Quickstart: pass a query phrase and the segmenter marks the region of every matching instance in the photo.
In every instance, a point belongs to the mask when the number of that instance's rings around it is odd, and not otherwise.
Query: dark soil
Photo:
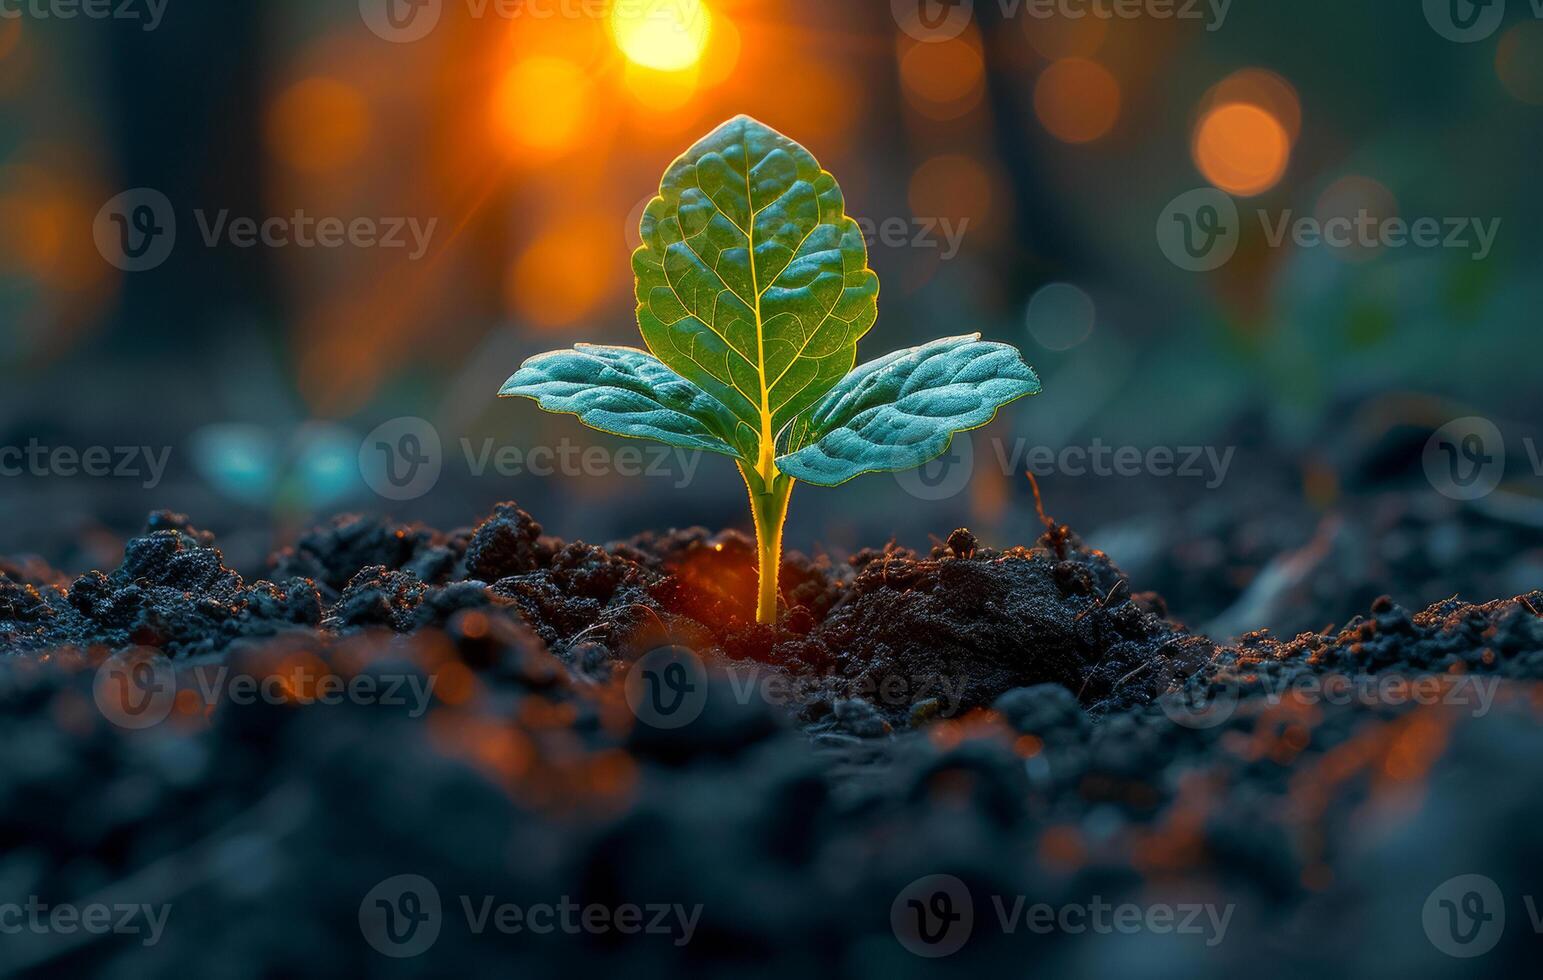
[[[902,888],[923,875],[956,874],[975,898],[975,932],[948,969],[1041,962],[1048,973],[1405,975],[1449,964],[1422,932],[1421,906],[1432,889],[1457,873],[1488,874],[1521,907],[1543,868],[1535,821],[1542,805],[1543,592],[1475,606],[1453,598],[1416,614],[1380,598],[1344,626],[1288,638],[1261,632],[1219,644],[1169,619],[1163,602],[1059,525],[1030,547],[995,549],[961,529],[929,553],[865,551],[840,564],[790,553],[781,572],[787,606],[776,629],[754,624],[753,544],[740,533],[687,529],[598,547],[549,538],[528,514],[508,503],[477,528],[446,533],[345,516],[304,536],[253,583],[226,568],[212,537],[176,514],[156,513],[115,570],[69,578],[35,563],[0,566],[0,901],[171,903],[164,940],[147,949],[130,937],[0,936],[0,969],[80,976],[598,975],[910,975],[929,966],[895,941],[889,912]],[[1204,901],[1235,906],[1226,940],[1209,947],[1201,936],[1003,935],[991,896],[1037,903]],[[679,903],[703,907],[690,943],[653,935],[474,932],[460,899],[501,903]],[[360,902],[379,881],[406,873],[431,878],[445,902],[442,938],[421,957],[389,960],[361,937]],[[126,732],[104,718],[92,688],[100,665],[125,648],[153,648],[173,661],[178,695],[170,719],[151,730]],[[671,644],[695,651],[708,670],[705,707],[684,728],[657,728],[628,711],[626,672],[645,653]],[[315,677],[434,682],[430,704],[315,703]],[[211,676],[287,677],[280,704],[201,696]],[[1375,699],[1300,696],[1327,677],[1381,679]],[[1498,955],[1528,956],[1534,935],[1509,931]],[[1435,703],[1413,703],[1420,683]]]

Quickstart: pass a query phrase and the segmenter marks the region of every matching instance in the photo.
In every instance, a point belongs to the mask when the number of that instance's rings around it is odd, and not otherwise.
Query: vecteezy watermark
[[[1095,894],[1088,902],[1051,904],[1030,902],[1026,896],[991,895],[990,900],[996,926],[1004,936],[1065,934],[1128,935],[1142,934],[1194,936],[1211,948],[1224,941],[1235,907],[1232,903],[1223,906],[1207,903],[1112,903]],[[916,879],[899,892],[890,907],[891,926],[896,939],[909,953],[928,958],[939,958],[958,952],[970,939],[978,922],[969,886],[953,875],[937,874]]]
[[[905,248],[938,251],[943,261],[949,261],[958,255],[970,222],[968,217],[953,218],[943,217],[892,217],[881,219],[858,217],[855,220],[870,252],[878,245],[896,249]]]
[[[1380,250],[1419,249],[1426,250],[1443,249],[1467,252],[1473,261],[1482,261],[1490,257],[1504,219],[1469,217],[1424,217],[1413,219],[1380,216],[1363,207],[1352,214],[1324,217],[1300,215],[1289,209],[1273,214],[1264,208],[1256,211],[1265,244],[1272,249],[1289,244],[1301,249],[1323,248],[1365,254]],[[1158,219],[1156,231],[1159,248],[1173,265],[1191,272],[1210,272],[1229,262],[1238,249],[1243,229],[1242,217],[1232,197],[1214,188],[1201,188],[1180,194],[1165,207]]]
[[[834,690],[844,699],[860,699],[880,707],[903,709],[923,701],[936,701],[934,717],[945,718],[959,715],[969,677],[926,672],[871,674],[855,679],[834,672],[791,675],[755,664],[727,664],[717,673],[726,682],[722,688],[738,705],[748,705],[757,700],[772,707],[797,708],[828,698]],[[624,695],[635,717],[644,725],[671,731],[689,724],[701,715],[707,704],[709,677],[705,663],[693,650],[683,646],[666,646],[651,651],[630,665],[624,679]]]
[[[442,472],[443,460],[442,445],[437,428],[424,419],[409,416],[390,420],[376,427],[362,441],[359,452],[360,474],[371,489],[384,499],[398,501],[418,499],[431,491],[437,484]]]
[[[1237,447],[1199,446],[1111,446],[1096,438],[1087,445],[1055,447],[1031,445],[1027,439],[1006,440],[991,438],[993,460],[1001,474],[1008,477],[1028,471],[1038,477],[1057,475],[1078,478],[1133,478],[1142,476],[1202,480],[1206,489],[1215,490],[1227,479]],[[893,476],[902,489],[919,500],[934,502],[955,497],[967,487],[975,472],[978,450],[969,432],[957,435],[944,454],[913,470],[897,471]]]
[[[169,0],[0,0],[0,20],[13,20],[25,17],[29,19],[66,21],[78,19],[131,21],[139,23],[141,30],[148,33],[157,29],[162,22]]]
[[[1484,261],[1492,252],[1504,219],[1469,217],[1424,217],[1413,219],[1380,216],[1363,207],[1352,214],[1323,217],[1297,214],[1289,209],[1273,214],[1265,208],[1255,211],[1267,247],[1280,248],[1289,243],[1299,249],[1327,248],[1348,253],[1367,254],[1378,250],[1439,249],[1467,252],[1472,261]],[[1176,267],[1195,272],[1213,271],[1230,261],[1241,242],[1243,220],[1233,198],[1216,188],[1199,188],[1177,196],[1160,213],[1156,230],[1160,250]]]
[[[345,703],[400,708],[411,718],[421,717],[429,708],[438,675],[413,673],[361,673],[345,678],[317,662],[291,661],[272,672],[253,674],[234,671],[226,664],[202,664],[179,673],[168,658],[152,648],[136,648],[110,656],[98,669],[93,684],[94,700],[105,718],[122,729],[143,730],[164,722],[176,707],[205,717],[221,703],[290,705],[303,704],[337,705]]]
[[[461,0],[470,19],[498,18],[508,20],[524,18],[539,21],[558,19],[596,19],[612,16],[625,20],[657,19],[683,31],[696,30],[696,18],[708,15],[699,0]],[[427,37],[438,25],[450,0],[359,0],[360,14],[367,27],[379,38],[395,43],[411,43]]]
[[[146,271],[158,267],[170,256],[176,241],[176,215],[168,197],[153,188],[138,188],[121,193],[105,203],[96,216],[93,228],[94,241],[99,252],[109,263],[124,271],[135,272]]]
[[[410,958],[426,952],[438,939],[443,920],[441,899],[437,887],[427,878],[414,874],[404,874],[391,877],[375,885],[362,899],[358,912],[358,920],[362,935],[375,950],[391,958]]]
[[[1393,672],[1375,674],[1311,673],[1294,674],[1258,674],[1250,687],[1261,694],[1259,704],[1275,707],[1290,697],[1296,704],[1343,706],[1355,704],[1370,707],[1438,706],[1464,711],[1475,718],[1486,716],[1494,706],[1501,680],[1498,676],[1473,674],[1423,674],[1409,675]],[[1243,694],[1241,683],[1225,675],[1202,686],[1186,684],[1184,678],[1168,674],[1167,693],[1157,700],[1161,709],[1175,724],[1192,729],[1208,729],[1223,724],[1235,714]]]
[[[553,902],[519,904],[500,901],[497,896],[461,894],[455,901],[469,934],[479,937],[491,931],[504,935],[589,935],[658,936],[681,948],[692,940],[703,912],[703,905],[686,906],[678,903],[580,903],[565,894]],[[360,903],[358,919],[363,936],[376,951],[393,958],[410,958],[428,951],[439,938],[447,918],[438,888],[428,879],[415,873],[391,877],[374,886]]]
[[[224,245],[240,249],[265,248],[381,249],[405,251],[409,260],[419,261],[427,254],[438,226],[439,218],[314,216],[299,208],[290,215],[261,217],[233,216],[229,209],[216,210],[195,209],[193,215],[202,245],[212,249]],[[176,246],[178,223],[175,210],[166,195],[152,188],[138,188],[117,195],[100,208],[93,226],[94,241],[105,261],[126,272],[141,272],[157,268],[169,258]]]
[[[978,0],[995,3],[1003,19],[1023,17],[1039,20],[1135,20],[1139,19],[1201,21],[1208,32],[1218,31],[1224,24],[1233,0]],[[935,42],[951,40],[961,35],[971,22],[977,0],[891,0],[893,18],[905,32],[920,41]]]
[[[580,444],[563,437],[556,445],[524,447],[498,444],[490,438],[476,444],[464,438],[459,442],[469,470],[473,478],[490,474],[509,478],[527,475],[545,478],[557,476],[569,477],[604,478],[611,476],[671,479],[676,489],[684,488],[692,482],[702,457],[701,451],[661,445],[626,445],[613,449],[601,446]]]
[[[1442,37],[1452,42],[1466,44],[1485,40],[1494,35],[1506,18],[1507,0],[1423,0],[1424,13],[1431,27]],[[1543,19],[1543,0],[1525,0],[1534,18]]]
[[[477,441],[464,437],[459,440],[462,461],[469,475],[478,479],[488,476],[515,478],[523,476],[605,479],[612,476],[668,479],[676,489],[687,487],[694,479],[703,455],[700,451],[650,444],[628,444],[616,448],[578,443],[565,437],[552,445],[519,446],[499,443],[491,437]],[[443,473],[445,455],[440,435],[434,424],[418,417],[404,417],[385,422],[370,432],[361,443],[358,457],[361,475],[370,488],[385,499],[400,501],[422,498],[436,486]]]
[[[1156,230],[1160,250],[1174,264],[1187,271],[1204,272],[1219,268],[1233,257],[1241,240],[1238,208],[1230,196],[1215,188],[1199,188],[1180,195],[1168,204],[1159,217]]]
[[[624,680],[625,698],[635,717],[644,724],[662,730],[674,730],[688,725],[700,716],[706,705],[708,694],[708,679],[705,665],[695,652],[683,646],[667,646],[650,651],[629,667]]]
[[[1455,958],[1473,958],[1487,953],[1497,945],[1504,933],[1506,917],[1506,904],[1500,888],[1492,878],[1478,874],[1464,874],[1449,879],[1436,887],[1426,898],[1421,911],[1422,926],[1429,940],[1440,952]],[[1528,895],[1527,904],[1537,930],[1536,907]]]
[[[729,691],[737,703],[748,704],[754,699],[775,707],[800,707],[822,699],[833,684],[840,684],[844,698],[864,700],[878,706],[899,709],[924,701],[935,700],[938,708],[932,717],[943,718],[954,717],[959,713],[970,677],[964,675],[949,675],[929,672],[868,674],[859,679],[849,679],[838,673],[816,673],[791,676],[780,672],[765,670],[758,664],[732,664],[724,668]]]
[[[51,478],[138,479],[143,488],[149,490],[158,487],[165,473],[172,451],[170,447],[92,445],[82,448],[66,446],[46,446],[38,438],[32,438],[23,446],[0,446],[0,478],[15,478],[22,477]]]
[[[1506,449],[1504,437],[1492,421],[1481,417],[1466,417],[1449,422],[1432,434],[1423,451],[1423,466],[1428,480],[1439,493],[1453,500],[1470,501],[1486,497],[1498,487],[1504,478],[1506,467]],[[1543,476],[1543,461],[1533,440],[1527,439],[1525,443],[1537,473]]]
[[[99,903],[60,903],[51,905],[43,902],[36,896],[30,896],[25,903],[12,902],[0,903],[0,936],[14,936],[23,934],[72,936],[81,933],[96,936],[136,936],[145,948],[160,942],[172,908],[171,904]]]

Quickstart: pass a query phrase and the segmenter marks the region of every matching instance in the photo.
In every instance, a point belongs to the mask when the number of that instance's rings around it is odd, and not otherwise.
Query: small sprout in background
[[[634,253],[638,322],[648,349],[586,345],[531,357],[504,386],[499,395],[533,398],[546,411],[572,414],[597,430],[735,458],[748,489],[759,554],[758,621],[776,623],[782,531],[794,481],[834,487],[866,472],[909,470],[947,452],[954,434],[987,425],[1003,405],[1041,390],[1037,376],[1012,346],[981,341],[978,334],[946,338],[887,355],[855,369],[857,344],[877,320],[878,278],[868,265],[866,244],[834,178],[799,144],[747,116],[722,124],[671,165],[641,222],[643,245]]]

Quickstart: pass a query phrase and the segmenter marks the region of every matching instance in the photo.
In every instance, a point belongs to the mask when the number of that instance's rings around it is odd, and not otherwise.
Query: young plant
[[[759,576],[758,620],[769,625],[776,622],[782,531],[795,481],[834,487],[864,473],[912,469],[946,452],[955,433],[987,425],[1003,405],[1041,390],[1036,375],[1012,346],[980,341],[979,334],[945,338],[855,367],[857,344],[877,320],[878,277],[868,266],[866,243],[835,181],[801,145],[745,115],[716,128],[669,167],[641,222],[642,246],[633,254],[638,323],[649,351],[586,344],[529,358],[499,394],[532,398],[546,411],[572,414],[596,430],[731,456],[748,487],[758,546]]]

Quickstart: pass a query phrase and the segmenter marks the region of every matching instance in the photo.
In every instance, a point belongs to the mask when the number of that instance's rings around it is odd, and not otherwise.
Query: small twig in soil
[[[1111,690],[1111,696],[1116,693],[1128,682],[1148,668],[1152,661],[1146,660],[1118,680]]]
[[[1528,611],[1536,617],[1543,618],[1543,612],[1540,612],[1532,603],[1528,596],[1518,597],[1518,602]]]
[[[1098,609],[1106,609],[1112,604],[1117,604],[1129,597],[1128,580],[1122,579],[1115,583],[1104,597],[1095,601],[1094,604],[1085,609],[1074,618],[1074,622],[1080,622],[1094,611]]]
[[[1026,471],[1026,475],[1030,483],[1034,499],[1036,512],[1039,519],[1048,531],[1054,530],[1055,522],[1047,515],[1044,507],[1039,485],[1035,476],[1031,471]]]

